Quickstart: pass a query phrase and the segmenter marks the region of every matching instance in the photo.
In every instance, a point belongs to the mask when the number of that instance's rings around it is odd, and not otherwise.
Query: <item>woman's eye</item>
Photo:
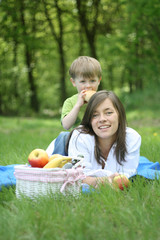
[[[97,114],[93,114],[93,116],[91,117],[95,118],[99,115]]]
[[[113,112],[106,112],[107,115],[111,115]]]

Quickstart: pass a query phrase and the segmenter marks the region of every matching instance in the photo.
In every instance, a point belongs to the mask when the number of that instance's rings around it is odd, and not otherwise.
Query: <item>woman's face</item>
[[[97,107],[93,113],[93,115],[91,121],[92,128],[95,133],[98,137],[99,138],[105,139],[113,141],[115,140],[117,129],[118,131],[119,120],[118,113],[114,107],[110,99],[108,98],[107,98]]]

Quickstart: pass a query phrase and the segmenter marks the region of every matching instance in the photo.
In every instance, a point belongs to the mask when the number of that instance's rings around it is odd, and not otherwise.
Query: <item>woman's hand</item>
[[[117,173],[115,173],[113,174],[108,177],[98,177],[97,180],[97,186],[95,187],[97,187],[102,184],[110,184],[111,185],[113,181],[114,177],[120,175]]]
[[[84,178],[82,182],[92,186],[96,188],[97,184],[97,178],[95,177],[86,177],[85,180]]]
[[[114,177],[120,175],[117,173],[115,173],[113,174],[108,177],[107,176],[105,177],[86,177],[83,181],[83,183],[85,183],[94,187],[97,188],[99,185],[108,183],[109,184],[111,185],[113,181]]]

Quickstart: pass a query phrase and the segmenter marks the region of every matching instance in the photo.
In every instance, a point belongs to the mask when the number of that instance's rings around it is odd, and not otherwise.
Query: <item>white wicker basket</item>
[[[53,197],[57,197],[57,195],[61,195],[60,193],[67,196],[71,196],[78,197],[81,192],[81,183],[82,179],[84,179],[83,169],[80,167],[73,169],[51,168],[53,169],[33,168],[27,165],[17,165],[19,166],[15,166],[15,172],[14,172],[16,179],[16,195],[19,199],[21,196],[25,196],[33,199],[36,198],[40,196],[44,196],[50,194],[54,195],[53,196]]]

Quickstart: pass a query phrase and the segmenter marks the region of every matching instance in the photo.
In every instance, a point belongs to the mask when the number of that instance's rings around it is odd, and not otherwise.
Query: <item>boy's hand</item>
[[[86,94],[85,95],[86,91],[87,90],[82,90],[78,95],[77,104],[79,107],[83,106],[85,102],[84,98]]]

